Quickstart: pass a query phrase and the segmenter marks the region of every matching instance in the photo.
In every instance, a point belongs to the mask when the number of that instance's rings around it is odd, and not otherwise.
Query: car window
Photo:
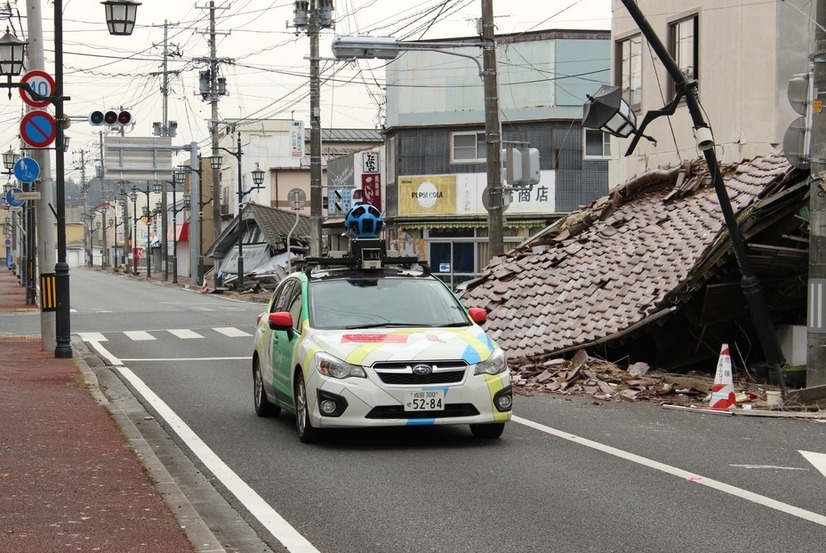
[[[292,287],[291,292],[288,296],[286,308],[285,310],[290,312],[292,317],[294,330],[298,333],[300,332],[302,303],[301,288],[300,284]]]
[[[360,277],[312,281],[309,287],[310,324],[315,328],[325,329],[348,328],[363,328],[389,326],[421,326],[425,327],[462,326],[470,324],[464,309],[449,290],[439,280],[417,277]]]
[[[295,279],[287,279],[281,283],[276,291],[276,296],[271,306],[270,313],[288,311],[289,300],[293,297],[295,288],[298,284]]]

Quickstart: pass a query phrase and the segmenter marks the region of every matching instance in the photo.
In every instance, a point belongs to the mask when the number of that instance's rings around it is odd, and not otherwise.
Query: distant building
[[[384,206],[390,243],[405,254],[427,259],[436,274],[454,287],[478,274],[489,261],[487,215],[483,195],[486,184],[486,148],[484,100],[480,48],[472,47],[406,51],[387,65],[387,106],[383,176]],[[611,156],[609,140],[599,131],[582,130],[581,123],[584,95],[610,79],[610,34],[606,31],[572,30],[549,30],[497,36],[498,97],[503,143],[527,143],[540,151],[541,181],[534,187],[511,193],[503,234],[506,251],[563,215],[607,193],[607,161]],[[449,40],[477,42],[477,38]]]

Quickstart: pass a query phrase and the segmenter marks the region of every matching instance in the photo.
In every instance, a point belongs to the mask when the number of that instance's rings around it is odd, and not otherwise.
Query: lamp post
[[[353,58],[365,59],[374,58],[389,60],[395,59],[400,51],[409,50],[428,50],[471,59],[478,65],[483,80],[486,147],[486,208],[488,212],[488,228],[491,257],[501,255],[504,251],[504,220],[503,191],[501,171],[501,141],[495,43],[492,0],[482,0],[481,42],[428,42],[424,41],[408,42],[400,41],[392,37],[340,36],[335,37],[332,43],[332,50],[335,57],[344,59]],[[483,48],[483,62],[481,66],[476,58],[461,53],[445,50],[445,48],[474,47]],[[311,209],[314,202],[311,197]]]
[[[41,96],[27,84],[11,82],[11,76],[19,74],[23,66],[23,53],[26,43],[6,33],[0,40],[0,75],[7,75],[7,83],[0,84],[4,88],[20,87],[25,88],[35,99],[47,100],[54,105],[56,126],[55,169],[55,189],[56,205],[55,214],[57,226],[57,258],[54,275],[41,274],[41,280],[46,281],[53,277],[56,295],[55,315],[55,358],[72,358],[70,331],[70,301],[69,269],[66,259],[65,182],[65,140],[63,125],[66,120],[64,112],[64,101],[69,98],[64,97],[63,60],[63,0],[54,0],[54,90],[51,96]],[[101,3],[106,7],[107,19],[112,34],[130,34],[133,28],[138,3],[131,0],[108,0]]]
[[[152,217],[155,213],[150,208],[150,193],[160,194],[163,189],[163,183],[156,181],[151,184],[147,182],[144,189],[139,188],[134,184],[129,195],[133,200],[133,209],[137,208],[135,205],[138,191],[146,196],[146,203],[143,210],[143,214],[146,219],[147,233],[146,263],[147,279],[151,279],[151,247],[149,227],[149,223]],[[135,262],[135,274],[137,274],[137,262]],[[137,219],[137,212],[134,217]],[[137,238],[135,235],[135,243]]]
[[[184,202],[183,206],[179,209],[177,205],[176,191],[178,185],[183,185],[185,180],[185,173],[179,170],[173,171],[172,191],[173,195],[172,210],[173,247],[172,270],[172,284],[178,284],[177,271],[177,246],[178,238],[177,215],[189,206],[189,202]]]
[[[625,7],[674,81],[677,95],[664,109],[647,112],[640,127],[636,127],[636,119],[617,87],[602,87],[584,106],[583,126],[600,129],[619,137],[635,135],[625,156],[630,155],[639,139],[643,137],[653,141],[642,132],[651,121],[662,115],[672,115],[680,101],[684,99],[692,120],[697,147],[702,151],[712,177],[712,181],[731,241],[733,251],[742,275],[741,284],[767,362],[772,365],[776,373],[784,400],[787,394],[781,367],[784,361],[782,350],[770,319],[768,310],[759,280],[751,269],[744,243],[725,185],[716,156],[713,135],[703,116],[703,111],[697,96],[697,82],[688,80],[649,24],[634,0],[621,0]]]
[[[200,210],[213,200],[211,199],[200,203],[202,178],[202,162],[201,157],[198,153],[197,143],[192,142],[187,149],[190,153],[190,165],[183,164],[178,166],[178,171],[184,174],[188,172],[198,176],[197,183],[191,180],[189,200],[191,206],[189,226],[189,240],[191,244],[190,283],[203,283],[204,269],[203,257],[201,252],[203,231],[203,214]],[[198,221],[197,227],[195,219],[197,215]],[[198,207],[198,212],[193,208]]]
[[[133,228],[131,244],[132,242],[132,271],[133,275],[138,275],[137,256],[137,220],[138,220],[136,204],[137,198],[137,192],[136,188],[132,188],[128,195],[133,205]]]
[[[223,147],[218,147],[236,158],[237,164],[238,227],[239,231],[238,242],[238,250],[237,273],[236,291],[240,292],[243,291],[244,268],[243,253],[243,241],[245,230],[243,223],[242,210],[242,205],[243,197],[254,190],[262,188],[262,184],[264,179],[264,172],[257,167],[255,171],[252,172],[254,187],[247,191],[243,191],[242,178],[242,165],[241,134],[239,130],[237,134],[237,145],[235,153]],[[215,153],[210,157],[210,163],[213,170],[220,170],[222,163],[222,156]]]

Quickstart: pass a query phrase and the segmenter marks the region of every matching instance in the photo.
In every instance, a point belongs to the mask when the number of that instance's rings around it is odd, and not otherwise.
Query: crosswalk
[[[210,333],[214,332],[230,338],[241,338],[250,337],[253,335],[235,327],[215,327],[208,329],[199,329],[196,331],[189,329],[171,329],[144,331],[133,331],[111,332],[104,333],[100,332],[81,332],[77,334],[84,342],[104,342],[108,341],[107,334],[110,336],[116,334],[125,336],[134,342],[151,341],[162,339],[170,335],[182,340],[199,339],[204,339],[208,338]]]

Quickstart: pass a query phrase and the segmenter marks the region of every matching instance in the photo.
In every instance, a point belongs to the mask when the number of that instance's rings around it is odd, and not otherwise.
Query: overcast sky
[[[91,127],[84,119],[93,109],[129,108],[137,122],[129,136],[152,136],[152,122],[162,120],[161,74],[164,46],[164,23],[168,22],[169,119],[178,122],[177,144],[198,141],[208,156],[210,105],[198,95],[198,73],[207,67],[210,0],[141,0],[135,32],[130,38],[109,36],[100,0],[63,0],[65,95],[71,97],[64,110],[74,119],[66,134],[71,136],[66,175],[74,175],[72,164],[81,148],[88,151],[90,160],[98,156],[99,127]],[[309,38],[293,29],[293,0],[214,0],[218,58],[223,59],[220,69],[230,93],[219,101],[219,118],[233,119],[238,117],[300,119],[308,125],[309,97]],[[322,58],[332,58],[329,44],[335,34],[385,36],[411,40],[474,36],[481,11],[481,0],[334,0],[335,29],[321,32],[320,51]],[[330,59],[322,61],[321,115],[323,128],[378,128],[384,74],[379,61],[360,61],[358,68]],[[494,0],[494,14],[498,32],[505,33],[562,28],[611,29],[611,0]],[[18,147],[19,123],[24,105],[16,92],[11,99],[0,103],[0,150]],[[46,71],[54,71],[52,3],[42,0]],[[7,25],[20,38],[28,35],[24,0],[17,0],[20,18],[15,14]]]

